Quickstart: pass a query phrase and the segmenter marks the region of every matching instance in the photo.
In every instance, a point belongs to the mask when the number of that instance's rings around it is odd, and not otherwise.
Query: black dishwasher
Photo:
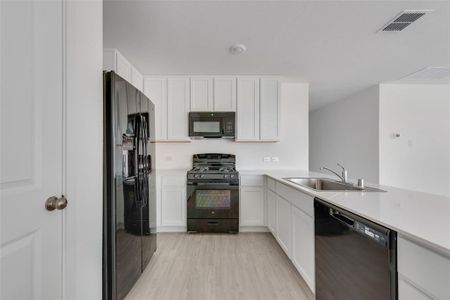
[[[315,214],[315,253],[316,275],[316,300],[392,300],[397,299],[397,236],[396,232],[384,227],[316,198],[314,202]]]

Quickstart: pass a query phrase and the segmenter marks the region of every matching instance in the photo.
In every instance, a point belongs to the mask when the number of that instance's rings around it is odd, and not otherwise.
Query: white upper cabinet
[[[135,86],[143,82],[143,92],[155,103],[156,115],[156,141],[186,142],[190,141],[188,134],[188,112],[193,111],[236,111],[236,142],[278,142],[280,127],[280,87],[278,78],[265,78],[245,76],[241,77],[225,76],[201,76],[183,77],[173,76],[145,77],[144,79],[138,74],[131,72],[131,77]],[[122,65],[121,69],[126,69],[127,61],[116,63]],[[119,52],[119,61],[121,56]]]
[[[236,111],[236,77],[191,77],[190,81],[191,95],[191,111]]]
[[[143,75],[138,71],[136,67],[131,64],[118,50],[114,49],[104,49],[103,62],[103,69],[107,71],[113,71],[121,77],[126,80],[130,83],[134,85],[138,90],[143,91]]]
[[[143,77],[142,75],[137,69],[133,68],[131,70],[131,82],[138,90],[143,91]]]
[[[280,112],[279,89],[279,81],[276,79],[261,79],[260,84],[260,139],[263,141],[274,141],[278,140],[279,134],[279,124]]]
[[[185,141],[189,140],[188,133],[188,113],[190,110],[190,97],[189,77],[172,77],[168,78],[167,101],[168,116],[167,129],[167,139],[177,141]]]
[[[213,111],[213,82],[212,78],[204,77],[191,77],[190,83],[191,91],[191,111]]]
[[[167,140],[167,79],[158,77],[146,77],[144,80],[144,94],[154,103],[155,107],[155,141],[162,141]]]
[[[245,141],[255,141],[259,140],[259,122],[260,124],[259,113],[260,104],[259,95],[259,78],[251,77],[244,77],[242,78],[238,78],[237,85],[237,116],[236,125],[237,129],[236,136],[236,140]]]
[[[121,53],[117,51],[116,54],[116,65],[115,72],[120,76],[126,80],[131,83],[132,81],[132,67],[130,63],[128,61]]]
[[[214,77],[214,111],[236,111],[236,77]]]
[[[242,77],[238,78],[237,91],[237,141],[246,142],[258,141],[269,142],[273,142],[278,141],[280,121],[280,104],[279,79]]]

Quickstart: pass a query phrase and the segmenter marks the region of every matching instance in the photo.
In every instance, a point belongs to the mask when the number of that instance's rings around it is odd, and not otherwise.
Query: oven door
[[[190,218],[200,219],[205,218],[239,218],[239,186],[237,185],[222,184],[216,183],[194,183],[192,184],[188,184],[187,189],[187,217]]]

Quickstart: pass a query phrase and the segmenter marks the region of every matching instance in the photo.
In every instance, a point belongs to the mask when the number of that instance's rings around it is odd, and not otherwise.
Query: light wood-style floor
[[[195,300],[210,299],[284,299],[309,300],[314,298],[311,292],[288,258],[279,246],[270,233],[210,234],[198,234],[166,233],[158,235],[158,249],[143,274],[128,295],[126,300],[162,299],[176,300],[181,299],[191,299]]]

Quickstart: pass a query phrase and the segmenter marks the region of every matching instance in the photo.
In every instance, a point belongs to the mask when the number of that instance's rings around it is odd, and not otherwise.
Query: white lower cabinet
[[[240,175],[240,219],[239,221],[241,229],[244,227],[261,227],[265,226],[265,211],[266,203],[265,205],[264,179],[264,175]]]
[[[160,191],[159,195],[160,199],[158,199],[157,204],[158,206],[157,211],[160,217],[158,218],[158,231],[178,231],[186,227],[186,175],[169,175],[167,176],[163,175],[157,180]]]
[[[312,211],[314,199],[310,196],[288,186],[268,178],[266,181],[267,185],[267,226],[281,247],[290,259],[313,293],[315,293],[315,273],[314,220]]]
[[[399,300],[424,299],[450,299],[450,257],[443,255],[400,236],[398,239],[398,263],[399,285]]]
[[[315,258],[314,249],[315,251],[314,242],[314,219],[301,210],[294,206],[292,206],[292,259],[293,263],[299,272],[313,291],[315,290]]]
[[[162,191],[161,200],[162,217],[161,220],[163,226],[186,226],[184,214],[186,204],[185,195],[186,191],[179,187],[163,187]]]
[[[284,250],[288,257],[291,257],[291,228],[292,230],[291,223],[291,204],[286,200],[279,196],[277,196],[277,233],[276,238],[280,245],[283,250]]]
[[[264,211],[264,191],[263,187],[255,186],[242,186],[240,190],[240,226],[264,226]]]
[[[277,231],[276,229],[277,227],[276,225],[277,221],[277,196],[272,190],[268,189],[267,192],[267,224],[268,228],[276,238]]]
[[[432,300],[433,298],[428,296],[403,278],[399,277],[398,282],[398,291],[399,299],[414,300]]]

